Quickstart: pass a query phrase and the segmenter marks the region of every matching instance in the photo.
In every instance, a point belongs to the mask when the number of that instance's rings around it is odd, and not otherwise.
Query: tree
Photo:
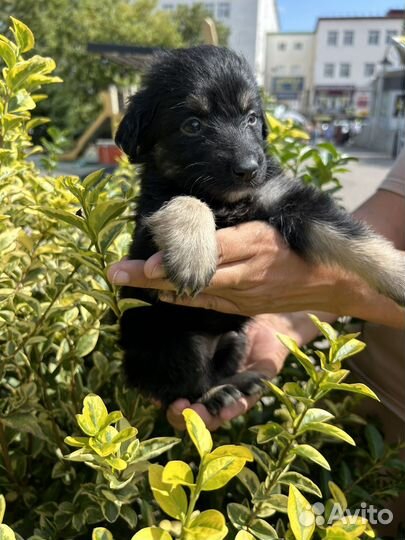
[[[203,4],[199,3],[191,6],[183,5],[178,5],[173,14],[173,18],[176,23],[185,46],[195,46],[203,43],[201,32],[201,26],[204,19],[211,16],[210,12],[205,8]],[[229,28],[219,21],[215,21],[217,29],[219,44],[223,46],[227,46],[229,36],[230,32]]]
[[[59,128],[67,128],[71,136],[80,135],[83,130],[96,116],[100,106],[98,99],[99,92],[113,83],[122,84],[134,79],[136,74],[127,67],[119,66],[87,52],[87,43],[94,42],[169,47],[177,47],[182,45],[181,35],[173,18],[167,13],[156,10],[156,0],[102,0],[19,0],[3,0],[0,16],[0,28],[8,28],[10,15],[29,24],[36,37],[35,53],[54,58],[57,64],[56,74],[64,80],[64,84],[49,91],[50,99],[40,105],[39,109],[42,114],[49,116]]]

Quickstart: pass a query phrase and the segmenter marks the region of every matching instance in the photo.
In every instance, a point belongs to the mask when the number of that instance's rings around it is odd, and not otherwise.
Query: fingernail
[[[150,277],[153,279],[159,278],[163,278],[165,277],[165,273],[164,269],[162,265],[156,265],[152,270]]]
[[[126,272],[121,270],[117,270],[117,271],[110,273],[109,274],[109,278],[111,282],[112,283],[116,285],[126,285],[130,283],[130,275]]]

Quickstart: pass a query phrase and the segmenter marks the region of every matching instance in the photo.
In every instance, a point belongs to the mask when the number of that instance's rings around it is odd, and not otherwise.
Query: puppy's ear
[[[115,137],[115,142],[129,157],[132,163],[140,162],[148,150],[153,144],[148,130],[146,129],[149,125],[153,118],[156,107],[152,106],[144,92],[142,91],[132,97],[127,111],[119,125]]]
[[[262,110],[262,136],[263,140],[266,140],[269,134],[269,128],[267,119],[266,114],[264,110]]]

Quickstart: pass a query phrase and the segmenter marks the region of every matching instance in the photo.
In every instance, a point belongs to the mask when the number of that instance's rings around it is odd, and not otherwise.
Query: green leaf
[[[170,484],[174,486],[181,485],[194,486],[194,480],[193,473],[190,466],[186,462],[174,460],[167,463],[164,468],[162,478],[163,482]]]
[[[246,488],[249,492],[252,497],[253,497],[259,487],[260,483],[258,476],[252,471],[246,467],[238,474],[238,478]]]
[[[293,453],[303,458],[314,462],[327,470],[331,470],[330,466],[328,462],[324,457],[318,450],[311,446],[306,444],[303,444],[296,447],[292,450]]]
[[[228,457],[234,457],[241,458],[247,461],[253,461],[254,459],[252,452],[248,448],[244,446],[232,445],[223,445],[218,447],[210,453],[207,459],[209,460],[227,456]]]
[[[338,335],[336,330],[329,324],[325,322],[321,322],[319,318],[312,314],[308,314],[310,318],[314,324],[319,330],[328,340],[332,345],[334,339],[335,341]]]
[[[224,516],[218,510],[207,510],[196,516],[191,522],[189,527],[185,528],[184,540],[201,540],[205,538],[212,540],[222,540],[227,535],[228,531],[225,522]]]
[[[327,422],[335,417],[334,415],[327,411],[323,409],[317,408],[311,408],[306,411],[304,416],[300,424],[300,430],[307,425],[314,422],[321,422],[319,423]]]
[[[3,36],[1,36],[0,43],[0,56],[5,62],[8,68],[12,68],[15,64],[17,60],[16,51],[15,51],[12,43]]]
[[[326,382],[326,383],[321,384],[320,389],[326,391],[331,391],[333,390],[350,392],[355,393],[380,401],[377,395],[368,387],[362,383],[351,383],[353,384],[345,383],[330,383]]]
[[[348,358],[359,353],[365,349],[366,345],[365,343],[360,341],[356,339],[351,339],[348,341],[336,351],[334,355],[333,362],[340,362],[347,358]]]
[[[213,443],[211,435],[200,416],[192,409],[185,409],[182,414],[185,420],[187,431],[193,443],[198,451],[201,458],[202,458],[212,450]]]
[[[91,173],[84,178],[82,182],[82,186],[87,190],[91,190],[94,186],[98,184],[103,177],[105,172],[104,168]]]
[[[69,436],[65,437],[64,441],[67,445],[75,447],[82,448],[89,444],[89,438],[87,437],[74,437]]]
[[[299,435],[307,431],[315,431],[326,435],[333,438],[339,439],[352,445],[355,446],[355,442],[352,437],[340,428],[336,426],[328,424],[317,422],[312,422],[314,423],[309,423],[299,430]]]
[[[90,228],[97,236],[107,224],[115,218],[119,216],[127,209],[128,205],[127,201],[120,199],[113,200],[109,200],[98,204],[91,212],[88,218],[88,224]]]
[[[56,66],[53,59],[42,57],[38,55],[34,55],[29,60],[17,62],[8,72],[6,79],[7,83],[13,91],[17,90],[24,87],[24,83],[27,83],[27,79],[34,76],[39,77],[54,70]]]
[[[123,298],[118,301],[118,307],[121,314],[122,314],[129,309],[133,309],[135,308],[147,306],[151,306],[152,304],[145,302],[141,300],[130,298]]]
[[[287,513],[288,497],[283,494],[276,494],[272,495],[269,495],[266,500],[261,501],[257,506],[256,512],[257,516],[263,518],[272,516],[276,511],[278,512]]]
[[[208,491],[219,489],[225,485],[245,467],[246,460],[239,458],[235,458],[228,456],[209,461],[204,467],[202,475],[202,479],[201,490]]]
[[[110,531],[103,527],[98,527],[92,530],[92,540],[113,540],[113,537]]]
[[[365,434],[367,441],[369,450],[372,457],[374,461],[376,461],[382,458],[384,454],[385,448],[384,440],[382,436],[376,427],[372,424],[368,424],[365,429]]]
[[[347,500],[344,494],[338,485],[331,481],[329,481],[328,484],[329,489],[333,499],[340,506],[342,513],[346,510],[348,505]]]
[[[80,230],[86,234],[86,237],[88,234],[87,225],[83,219],[75,215],[64,210],[58,209],[41,208],[40,210],[48,216],[58,221],[62,221]]]
[[[89,330],[83,335],[78,339],[76,346],[75,352],[78,357],[82,358],[86,356],[92,352],[96,346],[98,341],[100,332],[98,328],[94,328]]]
[[[315,367],[311,361],[311,360],[305,353],[301,351],[296,341],[289,337],[285,335],[277,333],[277,337],[294,356],[302,366],[305,370],[308,375],[311,379],[315,380],[317,379],[317,375]]]
[[[131,540],[172,540],[172,538],[168,532],[161,529],[157,527],[150,527],[142,529],[138,532],[133,536],[132,536]]]
[[[269,381],[264,381],[265,383],[273,393],[274,393],[278,400],[286,406],[291,416],[294,418],[296,415],[294,408],[290,400],[287,395],[283,392],[283,390],[276,386],[276,385]]]
[[[10,18],[12,22],[13,26],[12,30],[15,37],[16,42],[20,49],[21,53],[27,52],[32,49],[35,45],[35,41],[34,36],[31,30],[24,23],[17,19],[11,16]]]
[[[227,506],[227,513],[230,520],[233,526],[238,530],[246,526],[249,522],[251,518],[252,514],[249,508],[241,504],[235,503],[229,503]]]
[[[188,504],[186,494],[183,488],[179,486],[174,487],[173,485],[163,482],[162,477],[164,468],[161,466],[153,463],[149,468],[149,482],[155,499],[163,511],[171,517],[183,521],[187,511]]]
[[[292,484],[301,490],[315,495],[322,498],[322,493],[318,486],[311,480],[300,473],[290,471],[285,473],[280,476],[279,481],[281,484],[288,485]]]
[[[248,531],[254,535],[254,537],[260,540],[277,540],[278,538],[277,532],[275,530],[271,525],[262,519],[254,519],[249,526]]]
[[[260,426],[257,433],[257,444],[264,444],[268,442],[278,436],[279,434],[284,432],[284,428],[278,424],[274,422],[268,424]]]
[[[149,439],[140,443],[136,456],[131,462],[132,463],[143,461],[148,461],[160,455],[168,450],[180,442],[180,439],[172,437],[161,437]]]
[[[315,530],[315,516],[309,503],[296,487],[292,484],[289,489],[288,504],[288,514],[291,530],[292,530],[296,540],[311,540],[312,537]]]
[[[249,532],[241,530],[241,531],[238,532],[235,538],[235,540],[254,540],[254,536],[249,533]]]
[[[98,395],[90,394],[84,398],[82,414],[77,414],[76,417],[78,423],[83,432],[90,436],[93,436],[97,435],[107,418],[108,412],[103,400]]]
[[[137,429],[133,427],[129,427],[122,430],[113,438],[112,442],[115,443],[120,443],[124,442],[133,438],[137,435]]]

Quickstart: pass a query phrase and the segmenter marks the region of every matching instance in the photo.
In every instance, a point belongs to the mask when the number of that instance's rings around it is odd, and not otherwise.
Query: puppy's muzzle
[[[259,169],[259,164],[257,160],[252,156],[239,160],[233,164],[232,169],[232,173],[233,179],[239,181],[248,182],[252,180],[257,176]]]

